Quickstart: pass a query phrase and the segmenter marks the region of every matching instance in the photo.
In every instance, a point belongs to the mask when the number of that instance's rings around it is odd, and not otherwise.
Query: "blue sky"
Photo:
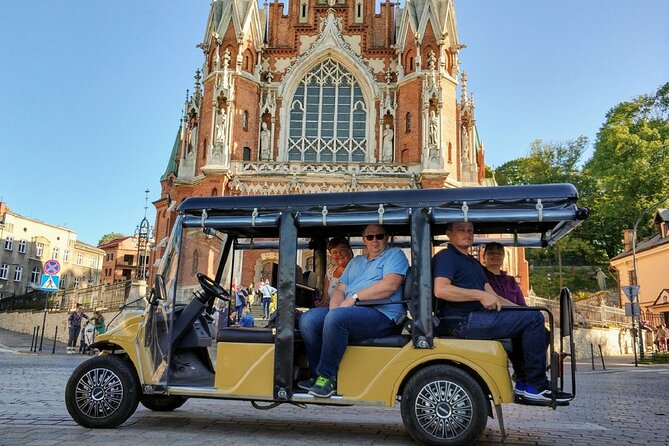
[[[160,197],[159,177],[164,172],[179,122],[187,88],[192,90],[194,70],[202,65],[202,51],[194,46],[202,41],[210,0],[120,0],[103,2],[86,0],[38,1],[0,0],[0,197],[15,212],[56,225],[65,225],[77,232],[81,240],[94,245],[105,232],[133,233],[144,214],[144,189],[150,189],[150,202]],[[525,154],[534,138],[558,142],[586,135],[593,141],[607,111],[616,104],[643,93],[652,93],[669,78],[669,2],[665,0],[566,0],[561,2],[530,0],[456,0],[459,38],[468,47],[460,52],[462,67],[469,75],[469,91],[475,93],[477,125],[486,149],[487,163],[493,167]],[[149,219],[153,225],[153,206],[149,206]]]

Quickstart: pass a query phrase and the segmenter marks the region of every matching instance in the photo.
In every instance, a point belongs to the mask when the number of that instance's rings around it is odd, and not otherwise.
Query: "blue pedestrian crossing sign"
[[[59,288],[59,282],[60,276],[54,275],[43,274],[41,280],[41,290],[46,291],[57,291]]]

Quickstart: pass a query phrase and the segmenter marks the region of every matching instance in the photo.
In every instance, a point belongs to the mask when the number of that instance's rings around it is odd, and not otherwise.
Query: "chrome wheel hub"
[[[463,434],[472,423],[473,415],[473,407],[471,397],[458,385],[449,381],[434,381],[425,385],[418,393],[415,404],[415,414],[420,427],[427,433],[439,439],[451,439]]]
[[[93,418],[102,418],[107,417],[114,413],[120,407],[123,397],[124,388],[120,378],[113,372],[107,369],[101,368],[97,368],[89,371],[83,375],[76,385],[75,392],[75,399],[77,406],[82,413]]]

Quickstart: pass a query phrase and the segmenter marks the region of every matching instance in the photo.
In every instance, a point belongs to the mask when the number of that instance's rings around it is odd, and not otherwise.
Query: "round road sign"
[[[57,260],[53,259],[44,263],[44,273],[48,275],[58,275],[61,269],[60,264]]]

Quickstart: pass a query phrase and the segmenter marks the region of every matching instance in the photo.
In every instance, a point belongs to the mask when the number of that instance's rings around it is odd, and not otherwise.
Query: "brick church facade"
[[[286,4],[275,1],[260,9],[255,1],[220,0],[212,2],[202,44],[203,66],[196,70],[194,92],[187,97],[184,116],[165,172],[161,179],[161,198],[154,202],[156,208],[155,241],[165,240],[176,217],[176,206],[188,196],[200,196],[304,193],[327,191],[377,190],[419,188],[444,188],[479,185],[484,181],[484,151],[476,130],[473,97],[467,93],[467,75],[460,69],[459,52],[464,46],[458,40],[453,0],[407,0],[403,8],[387,0],[380,4],[371,0],[291,0]],[[253,273],[253,259],[245,258],[242,281],[258,280],[258,272]],[[157,256],[164,251],[158,242]]]

